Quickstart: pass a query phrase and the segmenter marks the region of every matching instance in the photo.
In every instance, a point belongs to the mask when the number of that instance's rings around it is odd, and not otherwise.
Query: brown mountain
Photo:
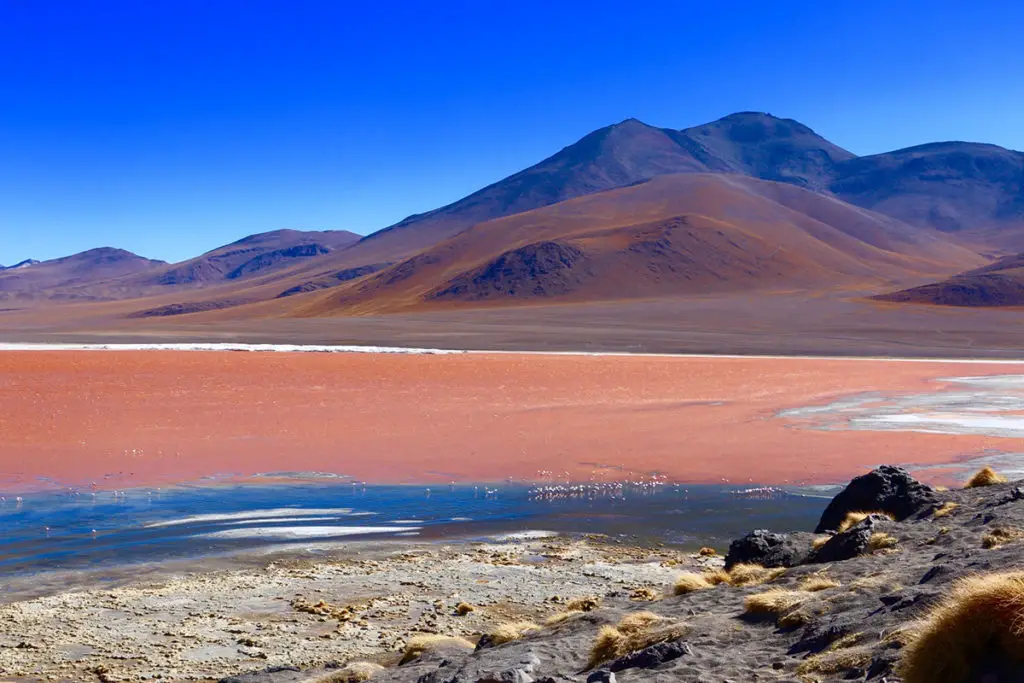
[[[918,273],[949,273],[959,265],[976,265],[983,260],[974,252],[948,242],[941,235],[916,229],[901,222],[795,186],[723,174],[676,174],[623,188],[592,194],[527,212],[480,223],[408,259],[315,297],[303,296],[298,315],[366,314],[470,303],[490,305],[541,300],[587,301],[688,295],[711,292],[779,287],[829,288],[845,283],[882,285]]]
[[[104,247],[90,250],[62,258],[40,262],[28,261],[0,271],[0,294],[6,297],[35,298],[49,290],[78,288],[129,275],[152,271],[166,264],[162,261],[147,259],[126,250]]]
[[[964,307],[1015,307],[1024,306],[1024,254],[1017,254],[1000,259],[989,265],[966,272],[941,281],[874,297],[878,301],[930,304]]]

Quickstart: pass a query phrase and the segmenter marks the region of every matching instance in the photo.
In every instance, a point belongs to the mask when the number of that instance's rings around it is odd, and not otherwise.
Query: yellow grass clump
[[[546,618],[544,622],[545,626],[555,626],[571,618],[582,614],[582,612],[577,610],[568,611],[557,613]]]
[[[965,488],[972,488],[989,486],[1008,482],[1007,478],[997,473],[990,466],[985,466],[971,477],[971,479],[966,483]]]
[[[885,516],[895,521],[893,516],[889,513],[882,511],[853,511],[848,513],[844,519],[840,524],[838,528],[838,532],[843,532],[858,524],[872,514]]]
[[[798,584],[798,589],[805,592],[815,592],[841,586],[840,582],[830,577],[820,574],[813,574],[802,579]]]
[[[723,584],[730,584],[731,578],[728,572],[721,568],[705,570],[702,575],[709,583],[715,586]]]
[[[361,683],[369,680],[375,676],[379,672],[384,670],[384,667],[376,663],[361,661],[347,663],[344,667],[321,678],[316,679],[316,683]]]
[[[530,621],[518,621],[516,622],[508,622],[500,624],[488,634],[490,641],[495,645],[499,645],[521,639],[525,635],[531,631],[540,630],[540,626]]]
[[[737,587],[748,586],[754,586],[769,582],[785,573],[785,568],[772,568],[770,569],[758,564],[748,563],[741,563],[735,565],[728,571],[730,584]]]
[[[686,572],[678,576],[674,584],[673,589],[674,595],[683,595],[702,590],[712,588],[713,585],[704,575],[691,572]]]
[[[874,653],[869,647],[861,647],[856,649],[838,650],[830,649],[806,659],[797,667],[797,673],[803,676],[811,674],[837,675],[852,669],[861,669],[867,667],[873,659]]]
[[[461,602],[456,605],[455,609],[455,613],[460,616],[464,616],[476,610],[475,606],[465,602]]]
[[[627,614],[616,626],[605,625],[601,627],[592,646],[587,669],[593,668],[599,664],[642,649],[661,642],[678,639],[687,633],[685,627],[648,611]]]
[[[566,605],[566,609],[570,611],[590,612],[601,606],[601,598],[596,596],[588,596],[584,597],[578,598],[569,601]]]
[[[946,598],[929,613],[915,631],[904,650],[899,672],[906,683],[932,683],[938,681],[971,681],[983,663],[991,663],[994,659],[1024,665],[1024,571],[974,576],[957,581]]]
[[[802,601],[806,599],[806,595],[799,591],[780,589],[773,589],[768,591],[748,596],[744,601],[744,614],[753,617],[771,617],[777,620],[782,615],[800,605]]]
[[[701,547],[698,552],[698,555],[703,557],[716,556],[718,555],[717,551],[713,548],[709,547]]]
[[[1024,535],[1020,530],[1014,528],[998,527],[985,533],[982,538],[982,544],[985,549],[993,549],[1017,540]]]
[[[933,512],[933,516],[936,518],[944,517],[952,513],[960,504],[951,501],[947,501]]]
[[[409,639],[399,664],[404,664],[417,658],[427,652],[446,647],[460,648],[472,650],[476,646],[464,638],[437,634],[420,634]]]
[[[872,553],[881,550],[888,550],[896,548],[898,544],[898,539],[884,532],[876,532],[871,535],[868,540],[868,551]]]

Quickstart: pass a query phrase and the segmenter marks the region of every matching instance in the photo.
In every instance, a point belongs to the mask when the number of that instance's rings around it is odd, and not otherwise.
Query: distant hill
[[[361,236],[347,231],[312,231],[278,230],[253,235],[210,251],[190,260],[176,264],[148,278],[144,284],[167,286],[201,286],[236,280],[285,268],[307,259],[329,253],[334,250],[357,242]]]
[[[104,247],[90,250],[62,258],[40,262],[29,260],[0,271],[0,292],[30,294],[56,288],[80,287],[124,276],[149,271],[166,264],[162,261],[148,259],[122,249]]]
[[[20,262],[14,264],[10,266],[4,266],[0,265],[0,272],[5,271],[9,271],[21,268],[23,268],[40,263],[40,261],[33,259],[27,259]]]
[[[827,188],[844,200],[900,219],[913,225],[949,232],[975,232],[997,246],[1014,245],[1024,250],[1024,154],[992,145],[958,142],[946,142],[919,146],[888,153],[846,160],[835,168],[836,177]]]
[[[998,260],[992,264],[963,273],[941,281],[874,297],[878,301],[927,304],[964,307],[1024,307],[1024,254],[1016,254]]]
[[[720,291],[758,289],[776,286],[831,287],[844,282],[881,283],[913,273],[948,273],[959,264],[977,265],[983,260],[975,253],[946,241],[942,236],[917,230],[899,221],[790,185],[720,174],[678,174],[623,188],[589,195],[531,211],[481,223],[410,258],[322,295],[297,311],[301,315],[365,314],[469,303],[492,305],[548,299],[582,301],[677,296]]]

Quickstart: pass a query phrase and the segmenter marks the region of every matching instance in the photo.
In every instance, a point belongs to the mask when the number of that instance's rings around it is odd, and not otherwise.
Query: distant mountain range
[[[251,236],[178,264],[166,264],[114,249],[96,249],[67,258],[0,269],[0,296],[25,306],[57,301],[119,300],[127,316],[200,314],[232,307],[241,315],[307,316],[352,315],[435,308],[672,297],[720,291],[759,291],[776,288],[869,290],[887,301],[963,305],[1024,305],[1009,282],[1022,283],[1018,252],[1024,252],[1024,154],[991,145],[945,141],[861,158],[831,143],[800,122],[747,111],[698,127],[679,130],[653,127],[633,119],[598,130],[535,165],[446,206],[413,216],[364,238],[345,231],[308,232],[285,230]]]

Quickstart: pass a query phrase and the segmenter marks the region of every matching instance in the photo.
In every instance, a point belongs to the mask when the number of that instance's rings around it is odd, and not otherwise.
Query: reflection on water
[[[756,526],[783,530],[812,529],[827,499],[774,489],[752,489],[742,493],[722,486],[616,486],[613,495],[550,496],[538,498],[535,490],[525,486],[476,487],[471,485],[447,486],[429,491],[417,486],[359,486],[334,482],[300,482],[286,484],[201,486],[98,492],[38,493],[0,502],[0,572],[10,575],[44,571],[107,567],[284,550],[300,554],[329,552],[355,540],[377,539],[463,540],[534,531],[605,534],[634,542],[667,544],[691,547],[707,544],[719,546]]]

